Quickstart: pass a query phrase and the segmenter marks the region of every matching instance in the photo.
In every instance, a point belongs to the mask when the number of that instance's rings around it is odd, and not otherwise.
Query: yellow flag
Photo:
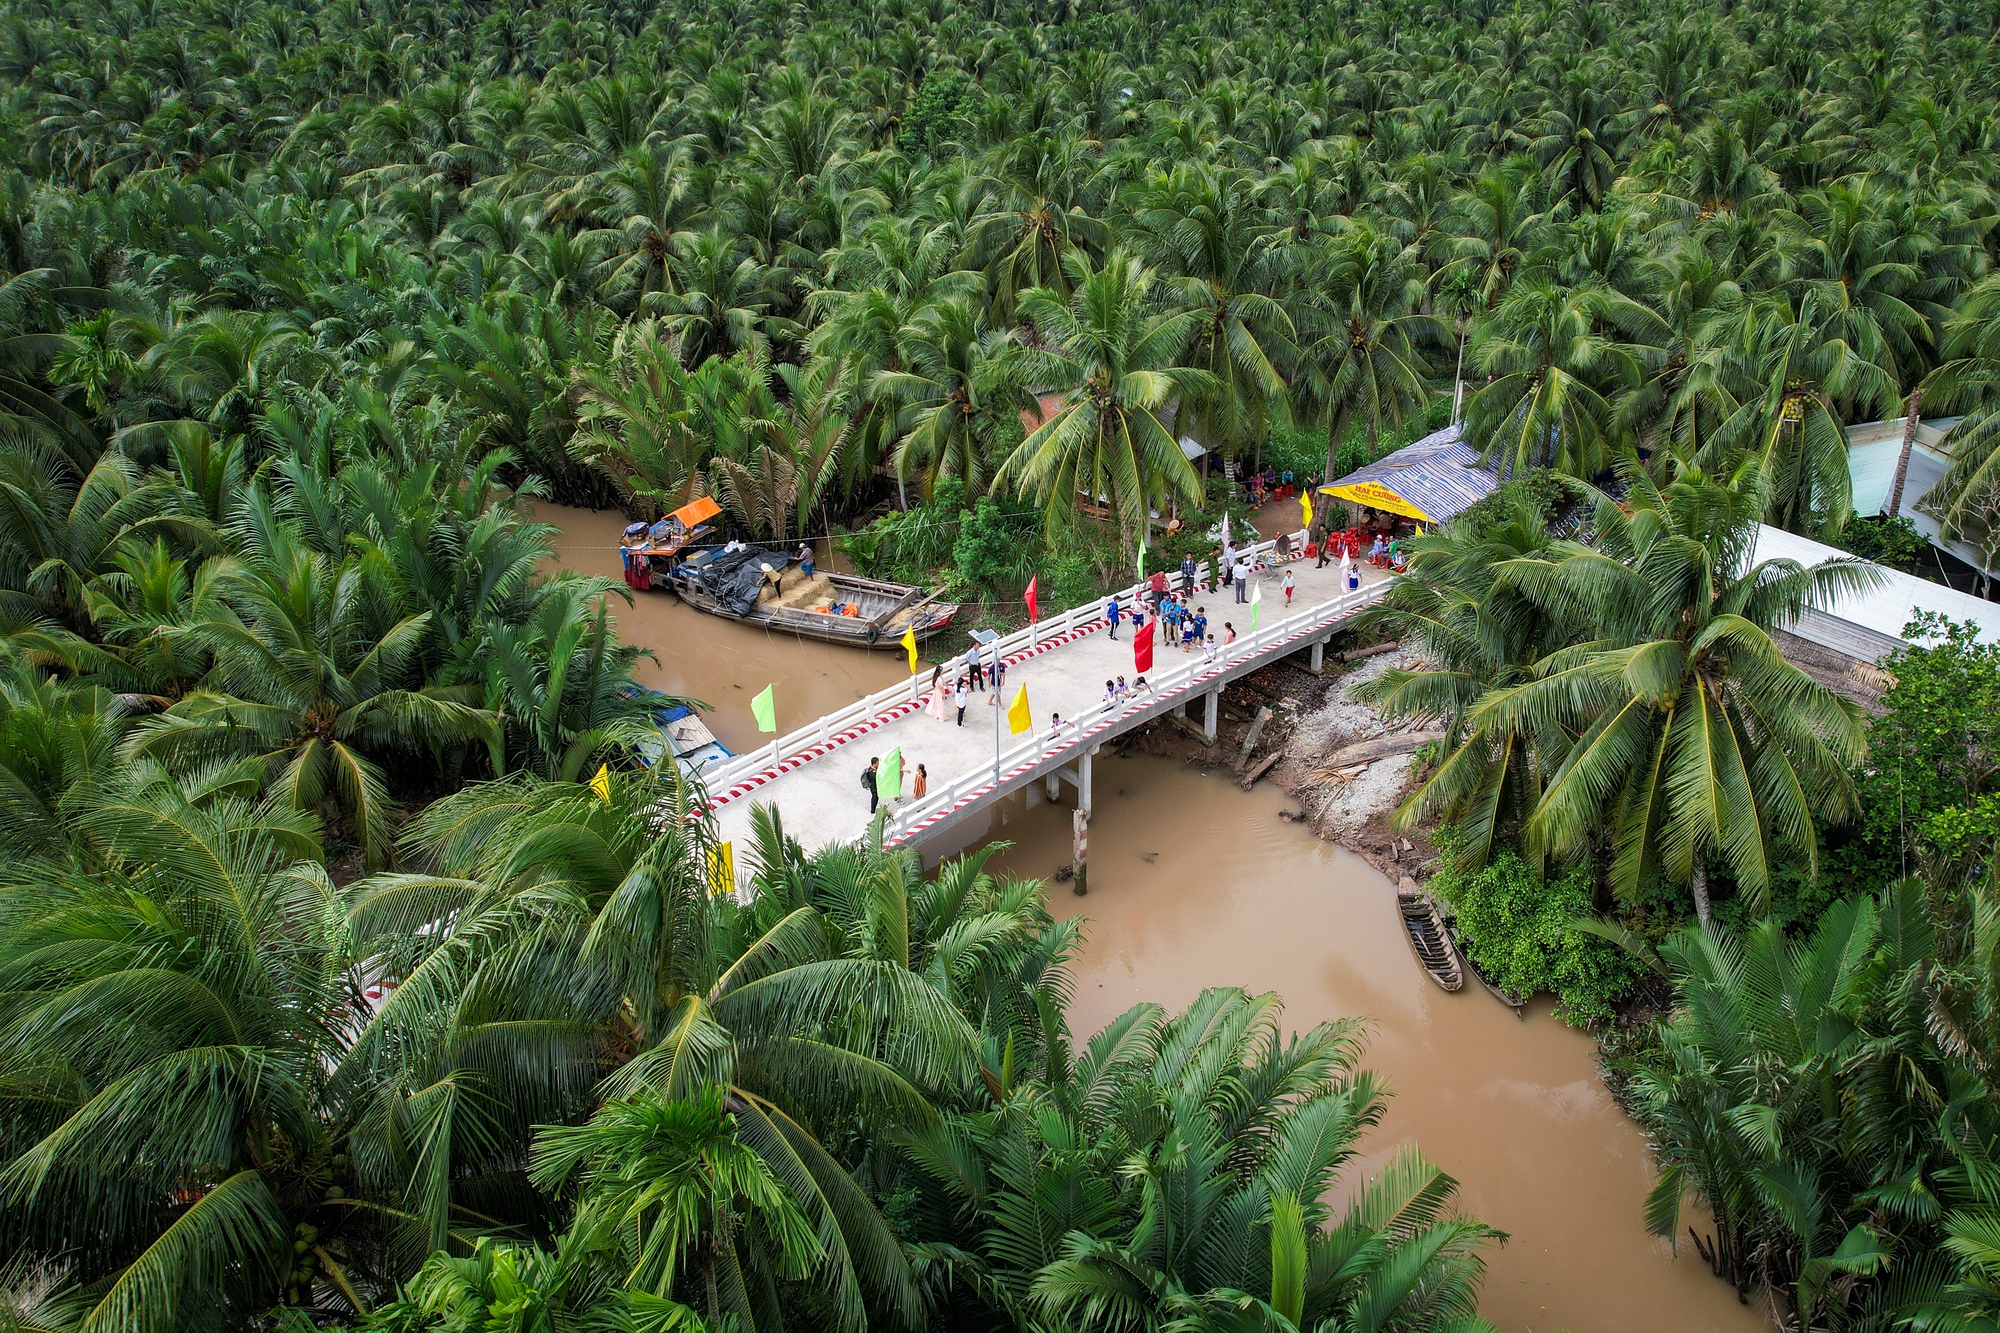
[[[724,841],[708,851],[708,867],[711,893],[715,896],[721,896],[734,891],[733,842]]]
[[[918,668],[918,646],[916,637],[914,633],[914,622],[905,632],[900,642],[907,652],[909,660],[909,670],[914,675]]]
[[[1312,501],[1308,492],[1302,491],[1300,497],[1302,508],[1302,527],[1309,530],[1313,523],[1314,518]]]
[[[607,802],[610,798],[610,781],[608,773],[608,765],[601,764],[597,774],[590,780],[589,787],[600,799]]]
[[[1007,715],[1011,733],[1019,734],[1030,729],[1032,720],[1026,687],[1023,683],[1014,702],[1009,706]]]

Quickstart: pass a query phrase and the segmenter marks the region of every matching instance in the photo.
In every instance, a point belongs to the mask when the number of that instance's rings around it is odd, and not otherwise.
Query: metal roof
[[[1953,622],[1974,621],[1980,641],[2000,642],[2000,605],[1908,574],[1883,568],[1880,585],[1866,592],[1846,594],[1821,611],[1808,613],[1796,624],[1782,628],[1860,659],[1871,661],[1904,642],[1904,629],[1920,611],[1936,611]],[[1848,553],[1768,525],[1761,525],[1750,562],[1787,558],[1809,568]]]
[[[1320,488],[1322,493],[1429,522],[1442,523],[1464,512],[1493,491],[1499,483],[1496,471],[1480,462],[1479,452],[1460,441],[1461,426],[1452,424]]]

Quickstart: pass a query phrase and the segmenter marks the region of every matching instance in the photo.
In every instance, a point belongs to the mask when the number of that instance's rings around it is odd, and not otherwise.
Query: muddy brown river
[[[1089,896],[1052,885],[1050,905],[1059,916],[1082,912],[1090,919],[1069,1021],[1080,1040],[1132,1004],[1150,1000],[1176,1010],[1207,986],[1234,985],[1281,994],[1291,1026],[1358,1014],[1370,1022],[1364,1065],[1385,1077],[1392,1095],[1387,1115],[1346,1175],[1353,1181],[1385,1164],[1402,1143],[1413,1142],[1461,1183],[1460,1207],[1512,1237],[1492,1258],[1480,1312],[1506,1333],[1755,1333],[1765,1324],[1682,1243],[1679,1256],[1644,1231],[1639,1210],[1654,1174],[1643,1137],[1601,1084],[1590,1038],[1559,1023],[1539,1001],[1524,1021],[1475,986],[1447,995],[1418,968],[1395,915],[1392,885],[1363,860],[1276,818],[1285,798],[1267,785],[1245,794],[1231,782],[1162,760],[1106,755],[1096,768]],[[721,704],[710,726],[733,749],[756,744],[748,696],[771,681],[801,709],[833,709],[901,677],[894,657],[785,639],[696,613],[657,593],[618,613],[622,632],[660,654],[647,683]],[[1015,874],[1045,876],[1070,858],[1069,809],[1019,797],[996,808],[989,824],[930,852],[941,855],[994,839],[1012,843],[992,864]],[[618,516],[541,506],[541,516],[564,527],[559,553],[572,568],[616,576]]]

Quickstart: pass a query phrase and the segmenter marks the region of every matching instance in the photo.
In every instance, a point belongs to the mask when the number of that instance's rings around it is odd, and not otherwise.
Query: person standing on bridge
[[[1247,603],[1248,599],[1247,594],[1248,588],[1249,570],[1247,562],[1240,562],[1235,566],[1233,578],[1236,603]]]
[[[1104,614],[1109,626],[1109,637],[1110,641],[1116,641],[1116,632],[1122,616],[1122,608],[1115,594],[1108,599]]]
[[[956,708],[956,721],[958,726],[962,728],[964,724],[964,715],[969,702],[969,691],[967,679],[962,675],[957,682],[954,695],[954,704]]]
[[[975,647],[967,653],[967,662],[971,687],[975,689],[984,690],[986,685],[984,668],[979,650]]]
[[[1237,634],[1233,627],[1233,623],[1225,622],[1223,644],[1225,648],[1230,645],[1233,645],[1237,640]]]
[[[879,801],[879,794],[877,783],[880,762],[879,757],[872,756],[860,779],[862,785],[869,795],[869,812],[871,816],[876,813]]]
[[[1295,580],[1292,571],[1288,568],[1285,572],[1283,579],[1282,587],[1287,608],[1291,606],[1295,588]]]
[[[924,764],[919,763],[916,767],[913,780],[912,795],[912,800],[920,800],[927,795],[928,787],[927,771]]]
[[[1197,608],[1192,624],[1192,634],[1197,645],[1205,641],[1207,637],[1208,622],[1205,612],[1205,608]]]

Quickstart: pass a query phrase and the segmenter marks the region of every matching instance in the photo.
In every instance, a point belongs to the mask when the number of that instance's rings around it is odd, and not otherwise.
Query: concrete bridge
[[[1214,739],[1221,692],[1231,681],[1283,657],[1300,653],[1318,671],[1326,644],[1354,615],[1381,597],[1391,576],[1363,564],[1360,590],[1350,593],[1339,587],[1337,564],[1316,570],[1312,561],[1280,562],[1268,541],[1240,553],[1260,560],[1252,582],[1262,586],[1261,626],[1249,629],[1251,606],[1237,603],[1229,590],[1198,591],[1191,604],[1206,610],[1219,655],[1213,664],[1176,646],[1157,646],[1147,692],[1110,707],[1102,702],[1106,679],[1136,676],[1129,621],[1112,640],[1101,603],[1074,609],[1002,638],[981,651],[988,661],[995,650],[1008,664],[1003,691],[973,692],[961,727],[949,707],[942,722],[926,709],[931,668],[742,756],[703,771],[722,837],[747,846],[750,810],[759,801],[776,805],[788,834],[808,847],[857,839],[868,830],[870,801],[859,777],[871,758],[901,747],[905,797],[886,802],[885,845],[917,845],[1039,780],[1054,800],[1064,783],[1075,789],[1078,811],[1088,820],[1092,796],[1092,759],[1104,743],[1170,712],[1186,717]],[[1011,735],[1003,713],[1024,684],[1033,710],[1033,731]],[[928,770],[929,790],[923,799],[909,795],[918,763]],[[1291,607],[1286,608],[1281,579],[1288,568],[1297,583]],[[946,662],[943,682],[950,687],[965,659]],[[1223,647],[1224,624],[1234,624],[1238,641]],[[1121,604],[1130,607],[1137,586],[1120,592]]]

